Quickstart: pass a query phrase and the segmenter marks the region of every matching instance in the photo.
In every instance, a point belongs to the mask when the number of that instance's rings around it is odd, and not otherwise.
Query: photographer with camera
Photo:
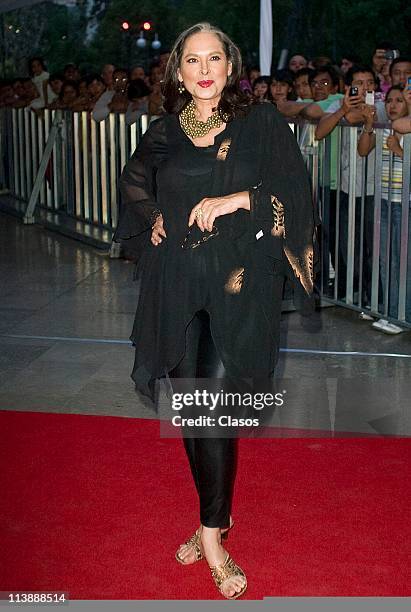
[[[386,62],[385,54],[387,50],[393,48],[391,43],[378,43],[373,51],[372,57],[371,64],[372,69],[377,78],[381,72],[383,67]]]
[[[390,42],[385,41],[377,43],[377,44],[373,51],[371,63],[371,67],[379,82],[383,92],[385,93],[390,86],[388,69],[392,60],[399,57],[400,53],[394,44]]]

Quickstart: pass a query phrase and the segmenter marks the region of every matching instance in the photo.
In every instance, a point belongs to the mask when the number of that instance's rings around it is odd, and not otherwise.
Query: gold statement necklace
[[[196,108],[194,100],[191,100],[184,109],[180,112],[179,117],[180,124],[187,135],[191,138],[195,138],[204,136],[209,133],[211,129],[220,127],[223,123],[227,121],[228,117],[225,115],[222,119],[216,110],[208,119],[205,123],[197,119],[195,114]]]

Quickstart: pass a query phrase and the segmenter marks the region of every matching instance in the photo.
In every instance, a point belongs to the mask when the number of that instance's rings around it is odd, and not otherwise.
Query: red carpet
[[[1,411],[1,554],[3,562],[0,579],[0,590],[63,590],[73,599],[220,599],[204,561],[186,568],[174,561],[175,548],[196,528],[198,520],[197,502],[181,440],[159,439],[158,422],[123,418],[15,412]],[[410,596],[410,439],[317,439],[279,439],[241,440],[233,517],[236,523],[228,540],[227,549],[247,573],[249,584],[246,599],[260,599],[265,596]]]

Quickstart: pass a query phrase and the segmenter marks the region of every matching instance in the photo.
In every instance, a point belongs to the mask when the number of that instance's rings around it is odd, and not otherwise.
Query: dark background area
[[[128,66],[140,63],[146,65],[156,57],[151,45],[156,32],[164,50],[169,48],[180,31],[201,20],[207,20],[225,30],[241,48],[245,62],[250,65],[258,62],[259,28],[259,0],[138,0],[57,0],[61,5],[48,1],[33,6],[5,13],[0,16],[0,76],[27,75],[27,59],[36,54],[46,58],[49,71],[54,71],[69,62],[76,62],[84,72],[99,68],[106,62]],[[273,68],[277,63],[281,49],[286,47],[292,53],[300,52],[308,56],[327,55],[338,62],[344,53],[355,52],[366,62],[370,62],[373,46],[380,40],[392,41],[405,54],[410,53],[411,2],[400,0],[273,0],[274,47],[273,52]],[[152,30],[147,34],[147,49],[138,49],[136,42],[142,23],[147,20],[151,22]],[[131,28],[126,32],[121,27],[126,19]]]

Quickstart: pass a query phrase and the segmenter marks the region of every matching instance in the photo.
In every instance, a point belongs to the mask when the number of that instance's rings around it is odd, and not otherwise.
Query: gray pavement
[[[128,341],[134,318],[138,286],[132,281],[134,265],[121,260],[109,260],[108,253],[36,226],[25,226],[16,218],[0,213],[0,410],[59,412],[146,418],[153,418],[153,412],[145,401],[136,394],[130,375],[135,350]],[[278,370],[282,376],[293,381],[294,387],[301,385],[301,403],[306,393],[305,378],[316,382],[328,389],[340,389],[325,411],[335,411],[342,393],[358,411],[377,409],[368,420],[386,422],[388,412],[398,413],[399,417],[391,421],[386,432],[407,435],[411,429],[409,422],[411,367],[411,331],[390,337],[373,330],[369,322],[359,320],[357,312],[337,307],[321,309],[316,330],[305,329],[301,324],[301,317],[296,313],[283,313],[281,324],[281,355]]]

